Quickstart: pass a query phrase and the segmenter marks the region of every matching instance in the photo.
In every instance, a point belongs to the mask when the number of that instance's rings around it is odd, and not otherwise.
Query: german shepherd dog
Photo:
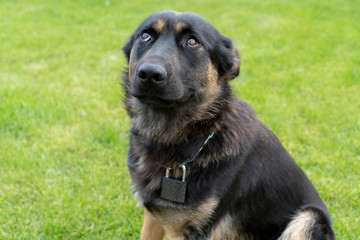
[[[310,181],[285,149],[273,132],[257,119],[254,112],[249,105],[232,94],[229,81],[239,75],[240,61],[238,52],[230,39],[222,35],[210,24],[198,15],[190,13],[180,13],[168,10],[153,14],[138,27],[123,48],[128,61],[128,66],[123,77],[123,85],[125,92],[125,106],[131,120],[130,147],[128,154],[128,166],[136,194],[145,208],[144,221],[140,238],[146,240],[164,239],[165,233],[169,239],[210,239],[214,240],[225,239],[231,240],[280,239],[312,240],[336,239],[331,227],[330,214]]]

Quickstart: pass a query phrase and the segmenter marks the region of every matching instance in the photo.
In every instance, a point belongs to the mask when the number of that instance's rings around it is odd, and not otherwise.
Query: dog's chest
[[[157,220],[164,228],[168,236],[172,239],[177,237],[181,239],[182,236],[189,234],[189,229],[200,231],[208,222],[215,212],[215,210],[219,203],[219,199],[215,197],[210,197],[200,202],[197,206],[193,207],[184,206],[182,207],[165,207],[160,205],[156,206],[156,210],[151,211],[152,214]]]
[[[224,239],[231,240],[249,240],[254,239],[249,235],[244,233],[243,229],[234,220],[228,213],[224,216],[215,224],[213,226],[209,225],[209,220],[216,214],[215,210],[219,203],[219,200],[211,197],[204,201],[198,207],[179,210],[178,208],[169,208],[159,207],[156,211],[152,211],[152,214],[163,227],[169,239],[176,239],[180,240],[187,239],[199,239],[220,240]],[[205,226],[211,228],[204,231]]]

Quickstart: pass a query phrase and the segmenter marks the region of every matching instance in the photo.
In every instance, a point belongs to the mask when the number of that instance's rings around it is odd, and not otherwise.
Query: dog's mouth
[[[190,94],[189,96],[185,96],[179,99],[165,99],[157,96],[143,95],[132,95],[135,97],[143,104],[153,108],[164,109],[166,109],[178,107],[185,104],[195,97],[195,94]]]
[[[135,79],[132,84],[129,90],[130,94],[134,97],[139,100],[140,103],[153,108],[162,109],[178,108],[186,104],[196,98],[197,94],[199,91],[198,87],[191,86],[184,88],[184,86],[175,86],[174,84],[160,85],[151,85],[149,86],[145,84],[137,79]]]

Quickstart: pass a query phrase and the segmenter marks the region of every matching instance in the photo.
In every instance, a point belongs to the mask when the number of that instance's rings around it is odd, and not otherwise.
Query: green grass
[[[131,181],[126,167],[126,155],[128,144],[129,120],[121,102],[123,95],[118,79],[126,63],[120,49],[139,22],[153,12],[164,9],[197,12],[214,24],[223,34],[233,38],[242,55],[241,75],[231,83],[235,93],[254,107],[260,119],[273,130],[313,182],[332,213],[334,228],[339,239],[360,239],[360,39],[360,5],[358,1],[344,0],[297,1],[293,0],[271,1],[167,1],[112,1],[82,0],[76,1],[0,0],[0,239],[138,239],[142,219],[142,207],[137,207],[130,190]]]

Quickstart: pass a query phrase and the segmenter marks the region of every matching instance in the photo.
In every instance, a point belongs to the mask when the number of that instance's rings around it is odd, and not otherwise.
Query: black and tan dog
[[[308,178],[296,164],[275,135],[262,123],[256,117],[253,110],[244,102],[233,95],[228,82],[239,74],[240,61],[238,53],[230,39],[220,34],[214,27],[197,15],[189,13],[179,13],[171,11],[164,11],[152,15],[139,26],[123,49],[128,61],[129,67],[124,76],[125,102],[132,124],[128,165],[137,195],[145,207],[145,217],[140,239],[162,239],[166,233],[170,239],[298,239],[334,239],[329,212]]]

